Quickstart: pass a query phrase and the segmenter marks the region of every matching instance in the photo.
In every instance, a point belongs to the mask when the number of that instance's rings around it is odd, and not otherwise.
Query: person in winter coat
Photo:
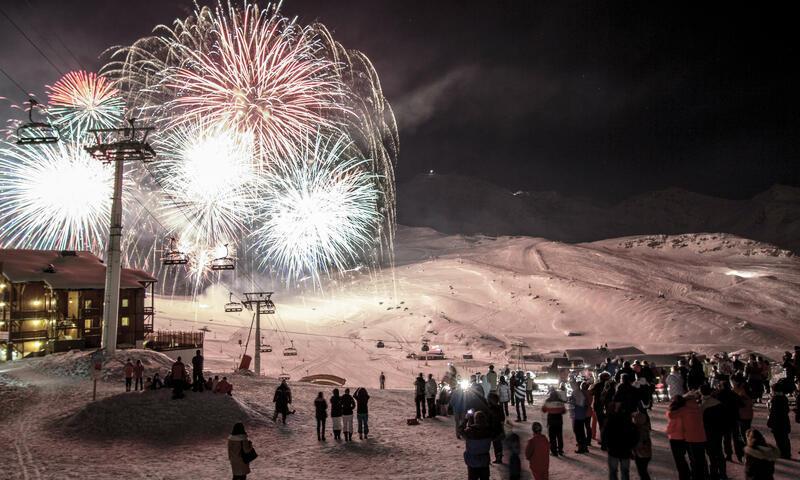
[[[684,431],[684,424],[686,420],[685,412],[686,400],[682,395],[677,395],[672,398],[666,414],[668,420],[666,429],[666,433],[669,441],[671,451],[675,464],[679,480],[691,480],[691,470],[687,461],[688,447]]]
[[[419,374],[414,383],[415,391],[416,419],[421,419],[426,416],[426,403],[425,397],[426,383],[422,373]]]
[[[684,411],[685,419],[683,426],[692,472],[692,476],[693,480],[703,480],[708,469],[705,452],[706,438],[703,420],[703,416],[699,401],[699,395],[692,393],[684,397],[687,401],[686,405],[682,410]]]
[[[444,380],[439,383],[438,388],[438,396],[436,401],[438,414],[447,417],[449,414],[449,403],[450,395],[452,391],[449,385]]]
[[[529,467],[535,480],[548,480],[549,476],[549,460],[548,451],[550,443],[547,437],[542,434],[542,425],[538,422],[533,422],[532,427],[533,435],[528,441],[525,452],[525,456],[529,463]]]
[[[534,401],[533,392],[537,387],[537,386],[531,374],[531,372],[527,372],[525,376],[526,396],[527,402],[529,406],[533,406]]]
[[[716,479],[720,479],[727,478],[726,465],[726,461],[723,454],[723,439],[725,431],[729,429],[728,413],[725,406],[716,398],[712,396],[712,390],[709,385],[705,384],[700,387],[700,392],[702,396],[701,406],[706,440],[706,451],[709,463],[709,473],[711,478]]]
[[[591,442],[594,437],[594,432],[592,424],[592,420],[594,416],[592,405],[593,405],[593,399],[591,389],[591,384],[587,381],[585,381],[580,384],[581,391],[585,399],[586,409],[586,417],[583,423],[585,443],[586,447],[590,446]]]
[[[743,441],[744,435],[739,433],[739,422],[741,409],[744,405],[744,399],[731,389],[731,385],[727,376],[720,374],[720,380],[717,385],[717,390],[714,395],[720,402],[723,406],[725,411],[725,421],[723,437],[723,444],[726,461],[731,461],[734,451],[740,464],[743,457]]]
[[[436,418],[436,397],[438,390],[438,385],[432,374],[429,374],[427,382],[425,384],[425,396],[427,407],[427,418]]]
[[[385,388],[385,384],[386,378],[384,372],[381,372],[379,379],[380,390],[386,389]]]
[[[504,376],[500,376],[498,384],[498,393],[499,401],[503,409],[506,416],[509,416],[509,410],[508,405],[511,399],[511,390]]]
[[[632,420],[637,432],[637,442],[633,449],[633,456],[638,475],[640,480],[650,480],[650,476],[648,470],[648,466],[652,456],[651,422],[646,410],[640,409],[632,415]]]
[[[141,360],[137,360],[136,364],[134,367],[134,391],[144,390],[143,381],[144,367]]]
[[[233,391],[233,386],[228,381],[228,377],[222,377],[222,380],[218,381],[216,387],[214,387],[214,393],[219,393],[231,395]]]
[[[686,391],[684,387],[684,380],[677,365],[673,365],[671,372],[667,377],[665,381],[667,387],[668,395],[670,400],[677,396],[682,396],[686,394]]]
[[[357,403],[357,419],[359,438],[364,439],[368,438],[369,429],[368,422],[368,402],[370,397],[367,391],[364,387],[360,387],[355,390],[354,397]]]
[[[353,415],[356,405],[354,400],[350,393],[349,388],[346,388],[341,398],[342,424],[342,430],[345,436],[345,441],[352,441],[353,429]]]
[[[737,456],[743,455],[743,443],[746,443],[746,433],[751,428],[752,422],[754,416],[753,401],[747,389],[746,383],[742,381],[734,384],[733,390],[739,398],[740,402],[738,412],[738,435],[734,436],[742,447],[741,451],[736,450]],[[741,463],[741,458],[738,459]]]
[[[203,392],[204,387],[203,368],[203,357],[200,349],[196,350],[196,355],[192,359],[192,391],[198,392]]]
[[[475,381],[465,392],[466,411],[473,410],[473,412],[482,411],[488,414],[488,406],[481,383]]]
[[[505,448],[509,455],[509,464],[508,468],[509,476],[509,480],[520,480],[521,476],[521,464],[520,453],[521,451],[520,438],[518,434],[512,432],[506,436],[505,442]]]
[[[605,420],[607,417],[607,404],[613,397],[613,382],[611,382],[611,374],[605,371],[599,374],[598,379],[590,388],[592,399],[592,408],[597,421],[598,428],[601,433],[605,425]],[[605,445],[602,442],[602,434],[601,436],[601,448],[605,449]]]
[[[624,373],[620,376],[621,382],[618,386],[613,398],[614,403],[618,404],[620,409],[631,415],[639,407],[641,399],[641,390],[633,386],[633,376],[627,373]]]
[[[563,455],[563,416],[566,411],[564,403],[556,390],[552,389],[549,396],[542,406],[542,412],[547,414],[548,435],[550,443],[550,451],[553,456]]]
[[[338,388],[334,388],[330,402],[330,414],[332,422],[332,429],[335,441],[341,439],[342,423],[342,397],[340,396]]]
[[[464,454],[464,460],[467,467],[469,480],[489,480],[490,476],[490,451],[492,443],[492,433],[488,422],[487,413],[480,411],[476,411],[467,421],[461,432],[462,437],[466,438]]]
[[[172,399],[179,399],[184,398],[184,379],[186,375],[186,369],[180,356],[179,356],[173,365],[171,371],[171,383],[173,387],[173,392]]]
[[[606,438],[607,451],[608,457],[609,479],[616,480],[619,472],[622,480],[629,480],[630,460],[632,455],[632,451],[638,442],[637,429],[632,422],[630,413],[629,413],[618,406],[613,409],[608,418],[603,434]]]
[[[275,423],[279,414],[281,415],[283,424],[286,424],[286,416],[290,413],[289,406],[292,402],[292,397],[291,390],[285,380],[282,380],[280,385],[276,389],[273,399],[275,406],[274,413],[272,419]]]
[[[761,432],[755,429],[749,429],[746,435],[747,443],[745,450],[745,470],[746,480],[773,480],[774,476],[775,462],[779,456],[779,449],[767,443]]]
[[[489,427],[492,433],[492,442],[494,449],[495,458],[494,463],[498,464],[502,463],[503,453],[503,442],[505,438],[504,423],[506,418],[498,397],[497,393],[490,393],[488,399],[489,408],[488,417]]]
[[[233,480],[246,480],[246,476],[251,472],[249,464],[244,461],[243,454],[248,453],[253,451],[252,443],[248,439],[243,423],[236,423],[233,428],[231,434],[228,438],[227,444],[228,450],[228,456],[231,466],[233,476]]]
[[[749,360],[745,366],[744,371],[751,394],[752,392],[752,397],[755,401],[760,402],[764,392],[763,375],[763,371],[762,367],[758,362],[755,355],[751,354]]]
[[[325,441],[325,426],[328,413],[327,414],[328,405],[323,395],[323,392],[318,392],[318,395],[314,401],[316,424],[316,428],[318,441]]]
[[[572,393],[569,398],[569,403],[571,407],[572,427],[576,442],[576,454],[589,453],[587,442],[585,424],[587,418],[588,410],[586,403],[586,398],[578,383],[574,380],[569,383],[572,389]]]
[[[488,371],[486,375],[486,379],[489,384],[489,392],[497,392],[498,384],[498,377],[496,371],[495,373],[494,365],[489,365]]]
[[[126,392],[130,392],[132,387],[133,378],[135,369],[131,359],[128,359],[123,369],[125,377],[125,384]]]
[[[466,393],[460,384],[457,384],[455,390],[452,391],[450,398],[450,406],[453,411],[456,434],[457,439],[461,439],[460,430],[465,417],[465,413],[467,410],[465,397]]]
[[[526,400],[525,383],[522,370],[517,373],[515,385],[513,392],[515,401],[515,405],[517,417],[517,422],[526,422],[527,418],[526,405],[525,407]]]
[[[688,390],[696,390],[707,381],[702,362],[697,357],[693,356],[689,360],[689,369],[686,380],[687,382]]]
[[[791,459],[791,448],[789,436],[791,429],[789,414],[790,413],[788,399],[780,385],[776,385],[773,391],[773,396],[769,403],[769,414],[767,423],[767,427],[772,431],[777,448],[780,450],[781,458],[786,459]]]
[[[153,377],[151,389],[154,390],[160,389],[164,386],[162,381],[158,372],[156,372]]]

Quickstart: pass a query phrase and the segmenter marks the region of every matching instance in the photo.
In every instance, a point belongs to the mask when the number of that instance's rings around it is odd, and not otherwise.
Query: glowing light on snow
[[[464,390],[468,388],[469,388],[470,384],[469,380],[463,379],[458,382],[458,383],[461,389]]]
[[[58,80],[54,85],[46,87],[49,99],[48,113],[55,121],[59,127],[64,127],[74,139],[80,140],[87,130],[94,128],[110,128],[117,127],[123,118],[124,108],[124,102],[116,88],[104,77],[82,71],[74,71],[68,73]]]
[[[754,278],[764,276],[764,274],[756,272],[751,271],[733,270],[728,270],[725,274],[729,276],[736,276],[744,278]]]
[[[77,144],[57,143],[28,148],[2,142],[0,147],[0,241],[4,246],[14,248],[88,250],[99,252],[105,239],[110,213],[113,173],[113,167],[96,161]]]

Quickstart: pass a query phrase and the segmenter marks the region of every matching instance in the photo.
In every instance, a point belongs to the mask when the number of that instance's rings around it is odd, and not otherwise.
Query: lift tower
[[[242,304],[251,310],[255,309],[255,313],[256,317],[255,322],[256,328],[255,336],[254,359],[254,371],[257,376],[261,376],[261,335],[260,320],[261,314],[275,314],[275,306],[271,298],[272,292],[250,292],[244,293],[245,299]]]

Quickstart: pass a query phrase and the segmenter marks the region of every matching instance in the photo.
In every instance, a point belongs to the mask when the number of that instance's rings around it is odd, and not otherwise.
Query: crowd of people
[[[569,414],[576,444],[574,454],[587,454],[594,440],[607,455],[609,478],[628,480],[633,462],[640,480],[650,480],[649,463],[654,451],[650,435],[653,402],[667,396],[667,437],[679,480],[728,479],[726,464],[735,461],[744,465],[747,479],[771,479],[777,458],[790,459],[792,455],[789,437],[791,426],[789,396],[796,395],[800,386],[799,350],[792,354],[788,351],[779,364],[781,373],[773,376],[772,364],[757,355],[750,355],[746,360],[723,353],[710,358],[690,354],[667,371],[640,361],[629,362],[621,358],[607,360],[595,368],[571,372],[560,385],[551,387],[540,408],[546,420],[546,431],[540,422],[532,422],[532,436],[522,451],[518,434],[506,434],[509,417],[516,414],[516,422],[527,422],[526,407],[532,406],[536,383],[528,373],[506,369],[499,376],[492,365],[485,374],[474,374],[465,382],[451,368],[438,383],[431,374],[426,380],[421,372],[414,382],[417,419],[450,414],[454,416],[457,438],[465,440],[464,458],[470,479],[489,479],[492,452],[496,463],[503,463],[504,452],[508,452],[510,478],[519,478],[520,455],[524,455],[536,480],[548,479],[549,457],[565,456],[563,435],[564,417]],[[753,405],[765,402],[769,410],[767,425],[776,446],[770,445],[761,431],[752,427]],[[443,405],[437,397],[448,397],[447,409],[431,409],[431,405]],[[795,421],[800,423],[800,411],[795,408]],[[509,411],[508,403],[516,407],[516,411]]]
[[[185,391],[190,389],[194,392],[202,392],[207,391],[220,394],[232,395],[233,386],[225,375],[221,378],[217,375],[212,377],[204,378],[203,364],[204,360],[201,351],[197,350],[191,361],[192,367],[190,376],[187,369],[179,355],[162,379],[159,372],[155,372],[152,377],[144,377],[145,369],[140,359],[135,364],[128,358],[123,368],[125,379],[126,392],[130,392],[133,384],[134,391],[157,390],[164,388],[171,388],[173,392],[172,399],[181,399],[185,397]]]

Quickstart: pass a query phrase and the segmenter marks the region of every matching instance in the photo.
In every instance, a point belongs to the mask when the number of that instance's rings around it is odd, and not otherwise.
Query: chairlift
[[[282,373],[278,376],[278,380],[283,381],[289,381],[291,378],[292,377],[288,374],[286,373]]]
[[[430,348],[427,342],[425,343],[423,343],[421,349],[422,352],[427,352],[431,349]]]
[[[470,352],[462,354],[462,359],[465,360],[472,360],[473,358],[473,354]]]
[[[33,109],[40,103],[31,98],[27,100],[31,105],[28,111],[28,123],[21,124],[17,129],[17,145],[39,145],[47,143],[57,143],[60,137],[57,128],[47,123],[33,121]]]
[[[210,268],[215,271],[234,270],[235,268],[235,259],[228,257],[229,250],[228,248],[228,244],[224,244],[225,252],[223,256],[213,259],[211,262]]]
[[[376,345],[377,348],[385,348],[385,345],[383,341],[381,340],[379,340]]]
[[[274,314],[275,312],[275,306],[271,299],[268,299],[262,303],[259,304],[259,313],[264,314]]]
[[[271,345],[267,344],[268,345],[262,345],[260,351],[263,353],[271,353],[273,350]]]
[[[105,162],[134,160],[147,163],[155,158],[156,154],[153,148],[147,141],[147,135],[155,128],[151,127],[135,128],[135,118],[128,119],[130,126],[122,128],[92,129],[88,131],[95,136],[95,145],[84,147],[87,152],[95,159]],[[137,132],[143,132],[141,139],[137,139]],[[104,140],[116,136],[109,141]]]
[[[230,313],[240,312],[243,311],[243,305],[239,302],[234,301],[232,292],[229,292],[229,302],[225,304],[224,311]]]
[[[291,347],[285,348],[283,351],[283,355],[286,356],[297,356],[298,354],[297,350],[294,346],[293,344],[293,340],[290,340],[291,344]]]
[[[177,248],[177,241],[175,237],[170,237],[168,249],[162,257],[162,265],[166,266],[185,265],[188,263],[188,255]]]

